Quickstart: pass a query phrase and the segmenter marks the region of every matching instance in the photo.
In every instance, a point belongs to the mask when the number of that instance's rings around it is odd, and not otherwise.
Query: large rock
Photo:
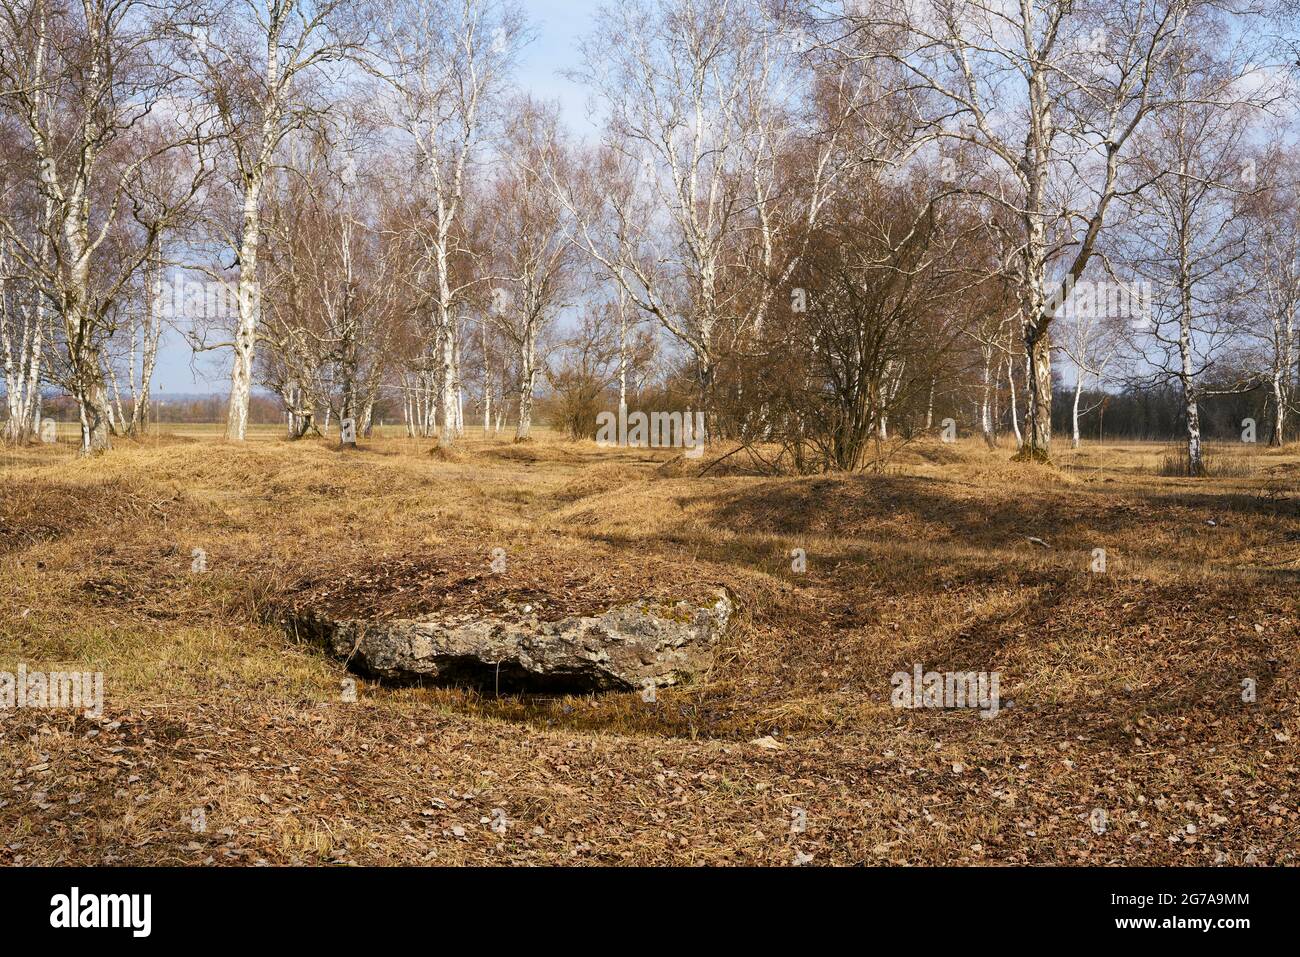
[[[469,614],[441,614],[385,621],[333,620],[315,614],[295,614],[289,624],[297,632],[324,644],[331,653],[364,672],[391,679],[433,678],[440,683],[466,684],[504,691],[579,692],[640,689],[684,682],[711,666],[715,646],[727,627],[734,606],[724,593],[713,605],[701,607],[682,601],[669,605],[646,602],[617,606],[598,616],[572,616],[556,621],[539,621],[523,613],[512,618]]]

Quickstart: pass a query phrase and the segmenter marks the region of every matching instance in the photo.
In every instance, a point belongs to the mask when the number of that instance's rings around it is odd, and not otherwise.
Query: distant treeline
[[[229,402],[228,395],[180,395],[170,400],[165,393],[154,393],[149,410],[149,421],[190,424],[224,422]],[[286,418],[280,398],[254,394],[251,398],[249,422],[263,424],[283,422]],[[43,398],[42,416],[65,422],[75,422],[80,420],[76,400],[65,394],[50,393]],[[130,415],[130,403],[126,402],[126,413]]]
[[[1143,388],[1131,387],[1119,392],[1085,391],[1081,398],[1080,434],[1086,440],[1111,439],[1166,440],[1182,439],[1186,436],[1185,404],[1176,385]],[[1257,441],[1264,444],[1269,440],[1272,417],[1271,395],[1263,385],[1247,392],[1205,397],[1200,400],[1201,429],[1205,438],[1211,440],[1241,440],[1244,419],[1255,420]],[[1068,438],[1072,429],[1073,390],[1056,390],[1053,403],[1053,431]]]
[[[1184,403],[1176,386],[1131,387],[1119,392],[1085,391],[1081,399],[1080,431],[1084,440],[1177,440],[1185,435]],[[1237,394],[1205,397],[1201,404],[1201,426],[1207,440],[1240,440],[1244,419],[1251,418],[1257,423],[1257,441],[1268,442],[1271,417],[1271,395],[1262,385],[1254,390]],[[219,423],[225,420],[228,399],[227,395],[182,395],[174,399],[155,398],[150,421],[185,424]],[[286,422],[281,399],[254,393],[250,407],[250,421],[257,424],[277,424]],[[1070,436],[1072,425],[1073,390],[1057,389],[1053,404],[1053,429],[1059,436]],[[60,421],[77,421],[77,405],[68,395],[49,395],[44,399],[43,414]],[[537,403],[543,419],[560,429],[562,412],[555,396],[547,395]],[[375,422],[397,423],[401,421],[401,411],[382,398],[376,403]],[[637,407],[679,408],[681,403],[642,401]],[[1006,419],[1010,412],[1004,410],[1000,418]]]

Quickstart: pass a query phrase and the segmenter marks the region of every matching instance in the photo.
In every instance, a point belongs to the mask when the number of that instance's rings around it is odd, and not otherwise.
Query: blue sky
[[[589,135],[595,130],[587,114],[587,90],[558,74],[574,63],[577,55],[577,43],[588,29],[592,15],[600,5],[599,0],[524,0],[523,5],[537,38],[522,52],[517,77],[519,87],[539,98],[558,100],[569,128],[579,135]],[[222,393],[227,391],[231,357],[228,350],[219,350],[196,356],[179,335],[167,329],[160,348],[154,383],[163,400],[173,394]]]
[[[559,72],[573,65],[577,57],[577,43],[588,30],[592,17],[601,4],[598,0],[525,0],[523,5],[537,33],[537,39],[524,51],[519,74],[519,85],[539,98],[558,99],[571,129],[579,133],[587,133],[594,129],[587,115],[588,93],[583,87],[560,76]]]

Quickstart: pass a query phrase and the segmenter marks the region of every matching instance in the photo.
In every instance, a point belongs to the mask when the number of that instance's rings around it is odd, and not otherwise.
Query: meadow
[[[880,474],[756,475],[711,453],[694,463],[669,450],[601,448],[543,432],[529,444],[475,434],[444,454],[391,428],[347,452],[330,440],[286,441],[280,428],[256,426],[243,446],[222,442],[218,426],[164,426],[161,432],[82,458],[69,434],[58,444],[9,447],[0,456],[0,667],[103,672],[104,713],[0,710],[0,864],[60,864],[1294,864],[1300,836],[1299,732],[1300,447],[1214,446],[1220,474],[1201,480],[1160,475],[1164,444],[1058,444],[1053,467],[1012,463],[1013,448],[923,440],[902,448]],[[525,599],[561,613],[625,595],[725,588],[738,609],[709,674],[656,694],[530,695],[379,681],[354,673],[283,626],[282,611],[327,589],[356,596],[374,616],[415,612],[452,588],[488,603]],[[922,669],[999,673],[1002,707],[992,720],[969,708],[895,708],[891,675]],[[493,548],[507,554],[505,574],[487,573]]]

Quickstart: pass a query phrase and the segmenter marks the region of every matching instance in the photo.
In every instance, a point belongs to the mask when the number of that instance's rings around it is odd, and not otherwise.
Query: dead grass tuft
[[[1166,477],[1183,477],[1198,478],[1207,477],[1230,478],[1245,478],[1255,473],[1255,464],[1243,455],[1221,454],[1204,445],[1202,451],[1200,469],[1193,469],[1190,457],[1185,446],[1177,446],[1165,452],[1161,458],[1156,474]]]

